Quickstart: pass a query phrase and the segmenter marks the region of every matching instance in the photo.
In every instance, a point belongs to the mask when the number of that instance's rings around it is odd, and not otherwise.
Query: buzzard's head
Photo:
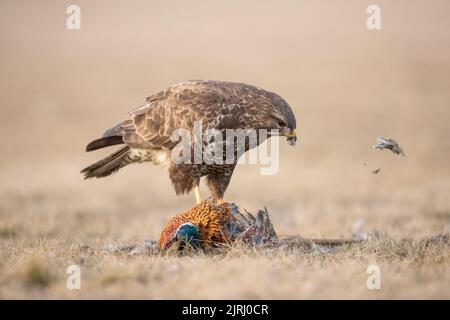
[[[285,136],[287,140],[290,145],[295,145],[297,140],[296,129],[296,121],[295,116],[290,106],[285,100],[275,93],[271,93],[270,98],[270,107],[265,109],[265,113],[267,113],[263,115],[263,120],[265,123],[265,127],[270,130],[278,130],[280,136]]]

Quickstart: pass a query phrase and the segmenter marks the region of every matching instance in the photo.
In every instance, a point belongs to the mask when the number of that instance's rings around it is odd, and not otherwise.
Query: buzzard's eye
[[[281,127],[285,127],[286,125],[286,123],[282,120],[278,120],[278,125]]]

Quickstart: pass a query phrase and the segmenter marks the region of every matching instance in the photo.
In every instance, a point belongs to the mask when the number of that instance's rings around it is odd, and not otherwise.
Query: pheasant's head
[[[201,240],[200,235],[200,231],[199,227],[191,223],[183,223],[177,230],[175,234],[174,239],[175,241],[180,243],[180,245],[185,246],[183,245],[187,244],[193,247],[198,247],[200,244]]]
[[[176,248],[181,250],[188,246],[195,249],[204,249],[210,246],[214,246],[221,243],[227,243],[229,240],[225,228],[231,217],[231,212],[228,203],[218,205],[209,200],[205,201],[183,213],[177,215],[170,220],[162,232],[158,245],[161,251],[166,251],[176,243]]]

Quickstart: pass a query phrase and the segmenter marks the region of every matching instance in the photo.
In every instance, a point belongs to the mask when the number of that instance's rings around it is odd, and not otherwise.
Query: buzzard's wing
[[[172,141],[171,136],[174,130],[179,127],[180,119],[174,112],[177,108],[173,105],[173,101],[163,91],[155,95],[150,96],[145,104],[133,110],[129,113],[130,117],[118,125],[106,131],[103,137],[117,136],[121,136],[124,143],[134,148],[147,149],[162,149],[171,150],[177,143],[177,141]]]
[[[131,112],[130,113],[130,118],[126,120],[121,124],[120,129],[122,133],[124,142],[132,147],[145,149],[150,148],[171,150],[175,144],[171,140],[171,135],[175,129],[174,125],[173,116],[171,113],[171,104],[166,100],[154,100],[148,102],[148,104]]]
[[[192,133],[195,121],[201,121],[204,128],[236,128],[240,126],[239,119],[244,119],[246,113],[250,115],[249,106],[245,108],[239,107],[237,103],[229,105],[225,102],[239,96],[235,91],[235,87],[229,88],[203,81],[193,81],[178,84],[147,98],[146,103],[130,112],[130,117],[118,125],[105,132],[103,137],[107,138],[120,136],[124,143],[134,148],[147,149],[161,149],[172,150],[179,141],[172,141],[171,136],[176,129],[183,128],[188,130]]]

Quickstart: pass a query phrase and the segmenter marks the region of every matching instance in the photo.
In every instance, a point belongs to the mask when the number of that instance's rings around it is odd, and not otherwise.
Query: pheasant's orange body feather
[[[214,204],[209,201],[205,201],[184,213],[182,213],[171,219],[163,231],[159,241],[159,248],[162,250],[169,248],[172,244],[176,233],[179,227],[185,223],[189,223],[197,226],[200,230],[200,236],[203,247],[217,243],[226,243],[230,240],[224,229],[226,224],[231,218],[231,212],[229,204]]]

